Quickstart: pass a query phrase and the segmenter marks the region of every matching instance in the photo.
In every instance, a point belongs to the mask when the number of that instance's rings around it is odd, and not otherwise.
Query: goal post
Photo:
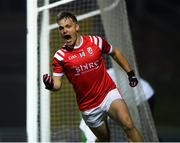
[[[42,142],[47,141],[49,142],[50,140],[50,92],[47,90],[45,90],[44,85],[41,81],[42,81],[42,78],[43,74],[47,73],[49,74],[50,69],[49,65],[50,61],[50,48],[49,44],[50,40],[49,19],[49,11],[48,9],[44,9],[41,13],[41,18],[40,16],[39,20],[42,21],[39,28],[40,30],[39,36],[40,42],[39,51],[40,59],[39,63],[40,62],[40,84],[40,138]],[[49,5],[49,0],[44,0],[44,5]],[[40,11],[38,7],[38,11],[40,14]]]
[[[27,119],[26,123],[27,133],[27,137],[28,141],[33,142],[37,142],[38,140],[38,115],[37,117],[38,111],[38,83],[37,85],[38,77],[38,64],[37,57],[38,59],[37,44],[37,35],[38,37],[37,30],[37,1],[32,1],[28,0],[27,3],[27,47],[27,71],[26,76],[28,77],[26,79],[27,83],[27,89],[26,87],[27,93]]]
[[[80,32],[83,34],[97,35],[105,37],[114,47],[119,47],[123,52],[130,62],[139,78],[138,71],[136,64],[135,55],[132,44],[126,9],[125,0],[27,0],[27,140],[30,142],[36,142],[43,141],[41,142],[77,141],[81,141],[79,125],[81,117],[76,104],[74,92],[66,77],[65,77],[61,91],[56,92],[50,92],[44,88],[42,80],[42,75],[46,73],[52,74],[51,66],[51,62],[54,52],[60,47],[62,40],[59,36],[56,21],[56,15],[61,11],[68,11],[72,12],[76,15],[80,25]],[[144,100],[144,94],[140,85],[134,89],[128,87],[128,83],[126,75],[121,68],[118,67],[110,58],[105,56],[105,59],[107,67],[112,67],[115,71],[118,86],[121,90],[130,109],[130,112],[136,125],[143,134],[145,141],[158,141],[156,130],[147,104]],[[110,129],[111,129],[113,133],[111,141],[126,141],[126,140],[122,131],[113,121],[109,120]],[[138,103],[140,107],[136,107]]]

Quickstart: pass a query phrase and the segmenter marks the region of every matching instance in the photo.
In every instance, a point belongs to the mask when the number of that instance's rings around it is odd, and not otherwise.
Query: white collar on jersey
[[[83,43],[83,39],[81,35],[80,37],[80,44],[78,46],[74,46],[74,49],[77,49],[81,47]]]

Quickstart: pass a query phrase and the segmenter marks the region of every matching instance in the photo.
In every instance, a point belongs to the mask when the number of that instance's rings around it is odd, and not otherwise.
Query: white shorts
[[[107,96],[105,98],[100,105],[92,109],[84,111],[81,111],[82,116],[85,122],[89,127],[94,127],[92,128],[98,127],[103,124],[104,121],[106,120],[107,114],[108,111],[112,102],[117,99],[122,99],[122,97],[118,89],[116,88],[108,92]]]

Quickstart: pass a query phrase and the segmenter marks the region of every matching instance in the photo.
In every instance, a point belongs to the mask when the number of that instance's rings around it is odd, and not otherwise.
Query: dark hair
[[[56,20],[58,24],[59,20],[61,20],[65,18],[71,18],[73,22],[77,23],[77,19],[75,15],[69,12],[61,12],[57,15],[57,19]]]

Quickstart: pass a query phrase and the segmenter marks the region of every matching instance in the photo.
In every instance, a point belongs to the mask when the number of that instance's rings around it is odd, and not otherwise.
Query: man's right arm
[[[61,88],[63,77],[64,76],[51,76],[47,74],[44,74],[43,77],[43,81],[45,85],[45,88],[52,91],[57,91]]]

